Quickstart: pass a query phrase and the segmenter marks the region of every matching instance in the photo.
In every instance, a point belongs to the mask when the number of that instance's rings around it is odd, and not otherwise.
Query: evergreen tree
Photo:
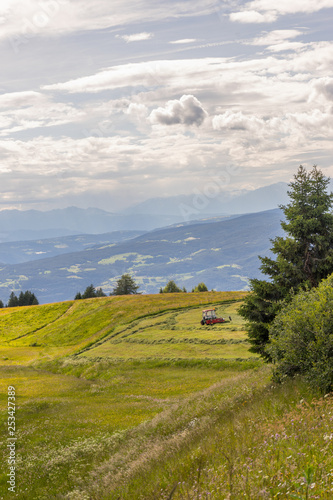
[[[11,292],[7,307],[27,306],[34,305],[38,305],[39,303],[37,299],[37,298],[33,292],[27,290],[26,292],[21,291],[18,298],[14,293],[15,292]]]
[[[185,291],[186,293],[186,291],[184,288],[183,290],[179,288],[173,280],[170,280],[164,288],[163,288],[161,293],[180,293]]]
[[[92,283],[91,285],[87,286],[83,294],[82,295],[82,299],[95,298],[96,296],[96,290]]]
[[[19,304],[18,298],[15,294],[14,292],[11,292],[7,306],[8,307],[17,307]]]
[[[104,297],[107,295],[103,292],[102,288],[95,289],[95,288],[92,284],[87,287],[82,295],[81,292],[77,292],[77,293],[74,298],[74,300],[78,300],[92,298],[100,297]]]
[[[4,308],[4,305],[2,300],[0,300],[0,308]]]
[[[251,345],[251,351],[258,353],[269,359],[270,356],[266,349],[269,338],[269,326],[284,304],[290,301],[299,291],[315,287],[333,271],[333,216],[331,211],[333,200],[333,193],[327,194],[329,181],[315,165],[309,173],[300,165],[288,192],[290,203],[281,207],[286,219],[280,224],[286,233],[286,237],[278,237],[272,240],[272,252],[277,256],[275,260],[268,257],[259,257],[261,261],[260,270],[269,277],[269,281],[254,279],[250,280],[251,291],[240,310],[241,315],[248,321],[248,334]]]
[[[137,291],[139,287],[135,282],[132,277],[128,274],[123,274],[119,280],[117,282],[116,286],[111,294],[112,295],[122,295],[135,294],[139,293]]]
[[[18,298],[18,305],[21,306],[27,305],[26,302],[26,295],[22,292],[24,291],[21,291]]]

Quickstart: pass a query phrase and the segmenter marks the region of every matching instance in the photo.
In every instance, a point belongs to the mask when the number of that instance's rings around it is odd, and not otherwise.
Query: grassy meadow
[[[271,368],[250,352],[244,325],[237,311],[245,292],[209,292],[199,293],[145,295],[102,298],[0,310],[0,363],[1,455],[0,499],[17,498],[24,500],[111,500],[279,498],[333,498],[333,397],[320,398],[300,380],[293,380],[276,387],[271,381]],[[17,462],[16,493],[7,491],[7,386],[16,388]],[[228,321],[212,326],[201,326],[201,309],[212,307]]]

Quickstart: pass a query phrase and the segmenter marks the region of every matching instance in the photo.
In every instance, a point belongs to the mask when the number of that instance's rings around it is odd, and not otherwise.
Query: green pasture
[[[277,493],[302,492],[302,483],[297,481],[297,453],[270,436],[280,433],[279,420],[300,401],[314,397],[297,380],[285,387],[275,388],[270,380],[272,369],[250,353],[243,322],[237,311],[245,294],[241,292],[208,292],[202,293],[168,294],[108,297],[22,308],[0,310],[0,421],[3,432],[0,438],[0,458],[3,465],[0,475],[0,500],[15,498],[22,500],[168,500],[172,490],[174,499],[221,498],[243,498],[240,484],[244,486],[248,498],[258,499],[262,491],[266,491],[264,498],[278,498]],[[6,483],[7,437],[7,388],[10,384],[16,389],[17,487],[16,493],[8,492]],[[312,449],[312,462],[319,463],[320,449],[326,449],[319,474],[328,473],[332,455],[329,437]],[[213,307],[227,322],[210,326],[200,325],[202,309]],[[284,487],[290,477],[287,465],[289,455],[294,457],[294,484]],[[326,421],[332,413],[326,409],[320,425],[330,437]],[[307,405],[301,417],[313,427],[313,418],[306,415]],[[270,491],[262,471],[273,476]],[[243,472],[249,461],[254,464],[246,479]],[[305,457],[308,452],[305,444],[302,449]],[[286,416],[285,427],[292,425]],[[309,463],[302,458],[302,468]],[[278,472],[274,475],[272,463]],[[269,440],[270,448],[264,448]]]
[[[94,358],[98,356],[123,359],[182,359],[186,358],[191,359],[246,359],[254,356],[249,351],[249,346],[242,322],[237,310],[238,303],[225,301],[224,303],[216,305],[216,312],[219,317],[223,317],[227,322],[209,326],[200,324],[202,316],[202,307],[161,313],[150,317],[137,320],[129,324],[126,329],[117,328],[113,333],[91,347],[83,351],[83,355]]]

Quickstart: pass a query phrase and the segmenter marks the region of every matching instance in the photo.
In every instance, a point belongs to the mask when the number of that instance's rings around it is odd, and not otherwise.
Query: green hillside
[[[323,435],[330,435],[331,398],[326,398],[323,403],[312,403],[313,394],[299,380],[274,388],[270,380],[271,369],[250,353],[244,326],[237,310],[246,292],[209,292],[108,297],[0,310],[0,417],[4,432],[1,438],[0,454],[2,465],[0,480],[0,499],[18,498],[25,500],[130,500],[152,500],[174,498],[243,498],[243,492],[248,490],[248,498],[260,498],[259,492],[265,488],[272,499],[280,492],[283,498],[289,498],[288,492],[303,493],[301,471],[314,462],[318,465],[311,477],[316,484],[311,491],[316,494],[330,490],[329,471],[332,467],[331,439],[323,440]],[[7,491],[8,428],[7,387],[14,387],[16,395],[16,492]],[[227,322],[211,326],[200,325],[201,309],[214,305],[218,314],[226,318]],[[280,434],[293,436],[290,420],[299,423],[292,442],[270,437]],[[318,413],[324,415],[311,433],[310,442],[308,430],[318,418]],[[288,460],[293,463],[292,474],[288,468]],[[242,473],[250,462],[246,477]]]
[[[73,301],[30,307],[7,308],[0,310],[0,355],[5,364],[29,364],[35,360],[48,359],[61,355],[78,353],[90,346],[98,349],[95,344],[101,340],[113,342],[126,332],[131,332],[141,318],[145,318],[158,314],[164,314],[168,311],[210,304],[216,304],[243,299],[245,292],[208,292],[204,293],[172,294],[144,295],[109,297],[79,301]],[[196,323],[200,326],[201,313],[199,309],[196,313]],[[109,351],[107,355],[112,357],[113,353]],[[126,339],[125,345],[130,349]],[[131,357],[130,353],[126,356],[119,357]]]

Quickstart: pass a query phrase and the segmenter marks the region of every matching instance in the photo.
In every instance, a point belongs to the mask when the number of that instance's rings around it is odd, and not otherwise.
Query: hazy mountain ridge
[[[181,217],[175,218],[168,215],[163,216],[157,215],[134,214],[130,215],[119,213],[113,213],[94,208],[84,209],[74,207],[70,207],[65,209],[60,209],[43,212],[35,210],[22,211],[16,210],[6,210],[0,211],[0,242],[5,242],[42,239],[82,234],[98,234],[109,233],[114,231],[133,230],[149,231],[149,230],[183,220]]]
[[[184,286],[189,290],[199,282],[204,281],[210,289],[225,290],[241,290],[247,288],[247,278],[260,276],[258,255],[267,255],[271,246],[270,239],[282,233],[280,225],[281,211],[277,210],[245,215],[217,222],[210,222],[160,229],[111,246],[106,246],[16,265],[6,266],[0,270],[1,298],[6,301],[11,290],[31,289],[35,292],[40,302],[51,302],[73,298],[77,291],[83,291],[91,282],[108,293],[113,289],[116,279],[125,272],[131,273],[140,286],[140,293],[155,293],[170,279],[175,279],[180,286]]]
[[[286,201],[287,184],[283,183],[277,183],[251,191],[245,191],[236,195],[231,192],[222,192],[212,198],[207,197],[203,194],[196,194],[149,199],[142,203],[129,207],[125,210],[111,213],[101,209],[93,208],[84,209],[75,207],[45,211],[31,210],[24,211],[16,210],[0,210],[0,242],[6,242],[52,238],[80,234],[99,234],[125,230],[137,230],[146,231],[170,225],[222,215],[252,213],[277,208],[279,204]]]
[[[118,231],[94,235],[95,234],[85,234],[60,237],[56,237],[49,239],[43,239],[24,241],[17,241],[5,243],[0,243],[0,261],[2,265],[23,263],[47,257],[54,257],[57,255],[85,250],[97,246],[114,244],[124,240],[133,238],[143,233],[142,231],[136,231]]]
[[[277,208],[281,204],[287,203],[288,198],[287,194],[288,186],[285,182],[280,182],[253,190],[244,190],[239,193],[234,193],[226,191],[222,191],[216,196],[210,197],[205,195],[204,192],[187,195],[174,196],[161,198],[152,198],[128,208],[122,213],[129,214],[135,213],[146,214],[154,212],[156,214],[170,214],[176,216],[183,216],[188,213],[191,214],[190,219],[198,218],[201,212],[202,216],[222,214],[242,214],[269,210]]]

